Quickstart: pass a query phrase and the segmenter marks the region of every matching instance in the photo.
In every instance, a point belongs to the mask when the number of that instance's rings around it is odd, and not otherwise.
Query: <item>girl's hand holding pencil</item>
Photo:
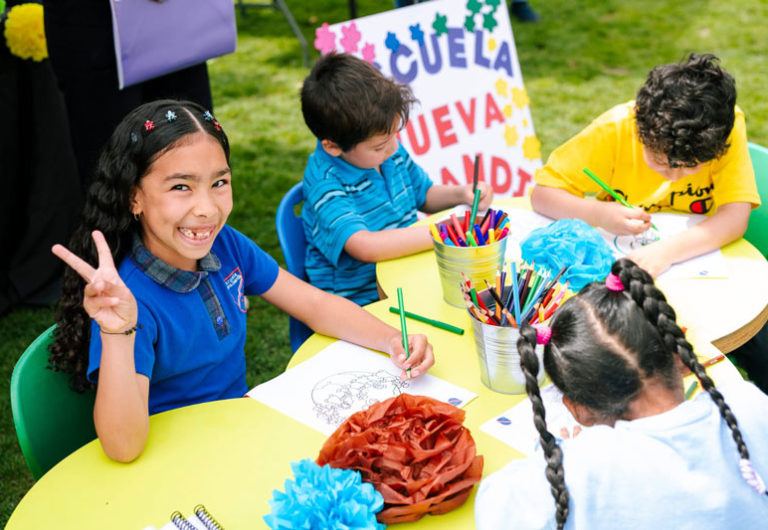
[[[88,315],[96,321],[104,333],[113,334],[129,334],[134,331],[137,321],[137,305],[133,295],[123,282],[117,271],[108,245],[101,231],[94,231],[92,235],[98,254],[98,267],[95,269],[85,261],[60,244],[52,246],[52,252],[76,271],[86,282],[84,291],[83,306]]]

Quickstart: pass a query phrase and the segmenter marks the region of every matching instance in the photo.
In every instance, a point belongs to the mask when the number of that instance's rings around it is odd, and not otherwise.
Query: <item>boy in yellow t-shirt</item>
[[[748,151],[744,113],[735,105],[736,93],[734,79],[719,66],[717,57],[707,54],[691,54],[685,63],[658,66],[651,71],[635,100],[619,105],[602,114],[585,129],[552,152],[545,166],[537,171],[531,199],[534,210],[554,218],[579,218],[617,235],[638,234],[648,229],[651,223],[650,213],[664,211],[709,214],[709,218],[678,235],[667,237],[632,252],[629,257],[656,277],[673,264],[716,249],[742,236],[746,229],[751,209],[761,204]],[[584,173],[584,168],[590,169],[635,208],[627,208],[617,202]],[[585,198],[584,194],[595,194],[597,201]]]

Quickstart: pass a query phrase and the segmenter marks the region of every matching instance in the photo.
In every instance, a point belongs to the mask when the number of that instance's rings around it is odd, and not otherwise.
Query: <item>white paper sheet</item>
[[[676,264],[658,277],[660,278],[728,278],[728,272],[727,265],[719,249],[703,255]],[[705,215],[694,214],[657,213],[652,215],[652,221],[658,230],[661,239],[683,232],[707,218]],[[599,231],[610,247],[615,257],[619,258],[627,255],[634,249],[654,241],[647,233],[631,236],[614,236],[599,227]]]
[[[331,434],[350,415],[375,403],[403,393],[431,397],[461,407],[478,396],[474,393],[436,377],[426,374],[412,380],[400,381],[399,370],[387,356],[343,341],[337,341],[306,361],[288,370],[277,377],[250,390],[247,395],[327,435]]]
[[[493,418],[480,426],[481,430],[509,445],[525,455],[530,456],[537,450],[540,444],[539,435],[534,426],[531,400],[527,398],[516,406]],[[583,427],[579,424],[562,403],[562,394],[552,383],[540,390],[545,409],[548,431],[554,435],[558,440],[571,436]]]

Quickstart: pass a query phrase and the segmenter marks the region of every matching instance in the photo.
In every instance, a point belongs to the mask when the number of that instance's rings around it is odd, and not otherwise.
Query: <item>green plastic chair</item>
[[[754,170],[758,190],[762,203],[760,207],[752,210],[747,230],[743,237],[757,248],[762,254],[768,258],[768,148],[749,142],[748,147]]]
[[[44,473],[69,454],[96,437],[93,419],[95,392],[87,391],[81,394],[69,389],[69,374],[49,369],[48,359],[49,355],[48,348],[53,339],[54,325],[41,334],[25,351],[14,367],[10,387],[12,413],[18,440],[25,460],[34,479],[39,479]]]

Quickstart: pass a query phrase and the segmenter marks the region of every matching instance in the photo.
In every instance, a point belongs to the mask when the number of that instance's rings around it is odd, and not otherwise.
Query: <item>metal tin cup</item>
[[[520,364],[520,357],[517,347],[517,342],[520,335],[519,328],[509,326],[505,327],[486,324],[479,321],[470,314],[471,323],[478,359],[482,383],[493,391],[510,394],[519,394],[526,393],[525,384],[525,377]],[[535,346],[540,365],[538,376],[539,385],[544,381],[544,373],[542,359],[543,349],[539,346]],[[490,309],[493,303],[490,295],[487,290],[478,294]]]
[[[461,273],[464,273],[477,289],[484,285],[483,279],[492,284],[495,282],[496,270],[503,266],[506,249],[507,238],[505,237],[500,240],[488,245],[464,247],[446,245],[433,240],[438,269],[440,276],[444,300],[451,305],[458,307],[466,307],[460,285],[462,281]]]

